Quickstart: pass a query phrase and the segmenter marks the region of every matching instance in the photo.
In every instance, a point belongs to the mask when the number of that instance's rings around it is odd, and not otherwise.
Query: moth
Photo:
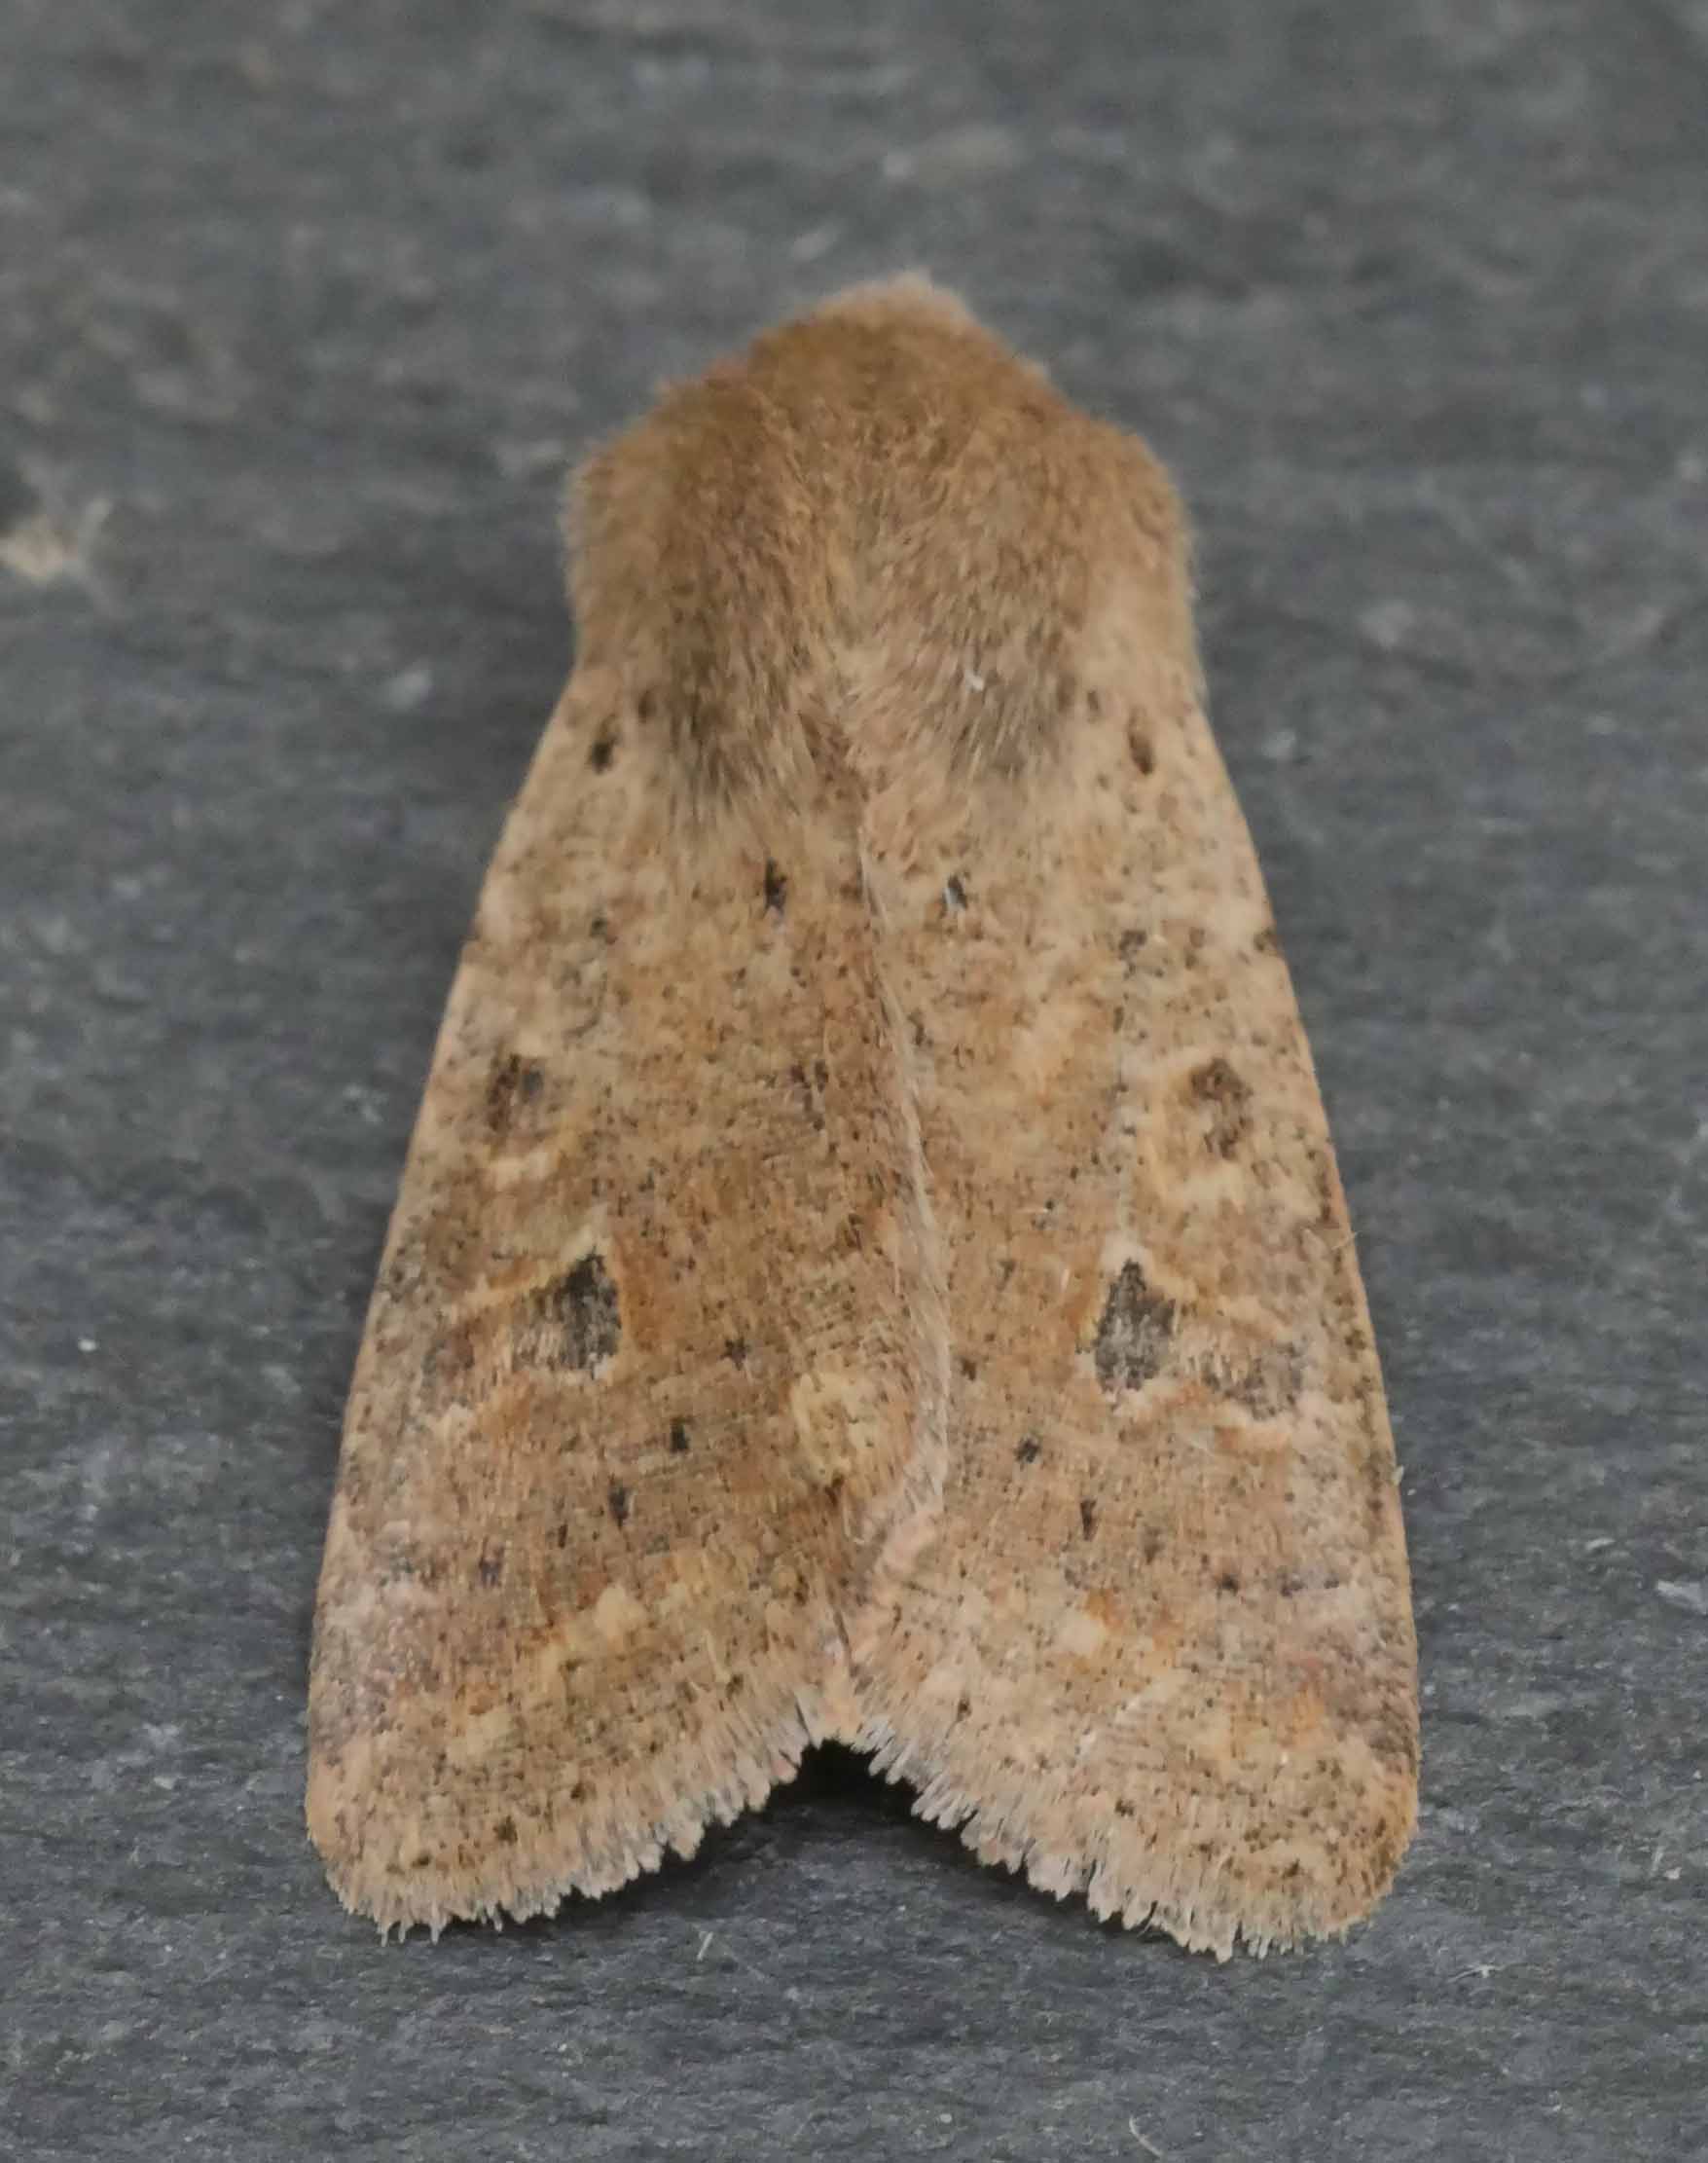
[[[617,1887],[765,1796],[823,1738],[854,1745],[988,1860],[1218,1957],[1343,1930],[1388,1887],[1414,1825],[1418,1745],[1413,1628],[1393,1447],[1364,1295],[1313,1067],[1249,834],[1205,719],[1183,517],[1167,476],[1140,440],[1077,410],[942,289],[909,278],[849,290],[680,387],[583,465],[567,512],[577,660],[491,862],[438,1041],[355,1370],[320,1583],[309,1692],[309,1824],[341,1896],[383,1926],[530,1916]]]

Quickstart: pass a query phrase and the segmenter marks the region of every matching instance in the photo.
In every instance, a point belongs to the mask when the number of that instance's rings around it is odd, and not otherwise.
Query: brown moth
[[[1393,1448],[1363,1292],[1311,1061],[1250,839],[1204,716],[1182,517],[1165,474],[1139,441],[1077,411],[945,294],[918,278],[849,291],[663,400],[578,474],[569,518],[579,659],[494,856],[435,1052],[354,1379],[319,1595],[310,1693],[309,1825],[343,1899],[386,1925],[551,1912],[567,1890],[600,1895],[764,1796],[819,1738],[854,1743],[985,1857],[1218,1956],[1342,1930],[1384,1892],[1414,1826],[1417,1759],[1415,1654]]]

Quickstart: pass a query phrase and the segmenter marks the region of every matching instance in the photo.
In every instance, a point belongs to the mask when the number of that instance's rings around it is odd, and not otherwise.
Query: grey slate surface
[[[0,2147],[22,2157],[799,2158],[1610,2159],[1707,2155],[1708,1331],[1708,7],[1643,0],[1155,6],[601,0],[586,6],[9,0],[0,119]],[[305,1650],[344,1386],[435,1023],[487,853],[568,657],[552,518],[563,460],[676,374],[849,276],[923,262],[1174,463],[1199,520],[1213,712],[1263,856],[1338,1133],[1403,1455],[1426,1691],[1426,1809],[1409,1867],[1375,1923],[1337,1947],[1218,1969],[980,1870],[847,1758],[828,1759],[685,1867],[551,1924],[386,1948],[334,1904],[300,1829]]]

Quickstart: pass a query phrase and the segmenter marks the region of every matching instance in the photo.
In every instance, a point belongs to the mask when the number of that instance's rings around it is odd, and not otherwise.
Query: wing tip
[[[382,1781],[356,1782],[328,1758],[311,1758],[306,1802],[307,1827],[334,1891],[346,1910],[374,1922],[383,1938],[424,1926],[435,1940],[454,1922],[502,1925],[554,1915],[572,1894],[598,1901],[674,1858],[686,1860],[697,1851],[707,1831],[763,1804],[775,1786],[794,1777],[804,1750],[823,1729],[812,1703],[800,1703],[779,1733],[740,1747],[714,1772],[709,1751],[677,1778],[655,1765],[625,1768],[631,1777],[608,1791],[599,1812],[552,1807],[536,1817],[495,1793],[460,1807],[426,1778],[411,1781],[391,1770]]]
[[[1051,1795],[1041,1806],[1015,1787],[1005,1797],[975,1793],[970,1780],[928,1767],[927,1754],[905,1741],[885,1722],[869,1720],[856,1741],[886,1778],[920,1782],[915,1815],[954,1831],[983,1863],[1000,1865],[1059,1900],[1081,1895],[1098,1921],[1163,1931],[1189,1952],[1208,1952],[1223,1962],[1239,1948],[1258,1957],[1342,1936],[1368,1918],[1390,1889],[1415,1831],[1417,1800],[1414,1764],[1348,1797],[1342,1821],[1290,1847],[1239,1837],[1239,1809],[1223,1809],[1224,1830],[1216,1838],[1214,1811],[1191,1825],[1167,1823],[1147,1837],[1142,1813],[1127,1820],[1083,1800]]]

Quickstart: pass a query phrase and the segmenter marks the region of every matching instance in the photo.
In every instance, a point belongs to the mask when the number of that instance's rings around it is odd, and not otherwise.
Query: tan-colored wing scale
[[[934,1538],[857,1633],[865,1741],[884,1769],[922,1787],[920,1809],[1045,1888],[1225,1955],[1238,1933],[1258,1948],[1342,1927],[1380,1896],[1411,1833],[1415,1805],[1414,1644],[1393,1451],[1362,1283],[1309,1054],[1247,831],[1200,708],[1179,531],[1109,511],[1096,525],[1111,581],[1086,619],[1075,697],[1054,700],[1034,767],[1020,783],[905,773],[874,803],[868,830],[888,983],[911,1031],[921,1133],[943,1252],[954,1366],[948,1484]],[[1128,444],[1109,460],[1135,506],[1161,501]]]
[[[573,679],[505,831],[448,1008],[355,1375],[320,1590],[310,1695],[309,1824],[343,1897],[383,1925],[553,1909],[565,1888],[603,1892],[762,1796],[839,1711],[840,1615],[857,1596],[865,1564],[929,1495],[918,1343],[917,1151],[896,1098],[850,817],[814,800],[758,843],[728,818],[684,840],[670,732],[604,669]]]

